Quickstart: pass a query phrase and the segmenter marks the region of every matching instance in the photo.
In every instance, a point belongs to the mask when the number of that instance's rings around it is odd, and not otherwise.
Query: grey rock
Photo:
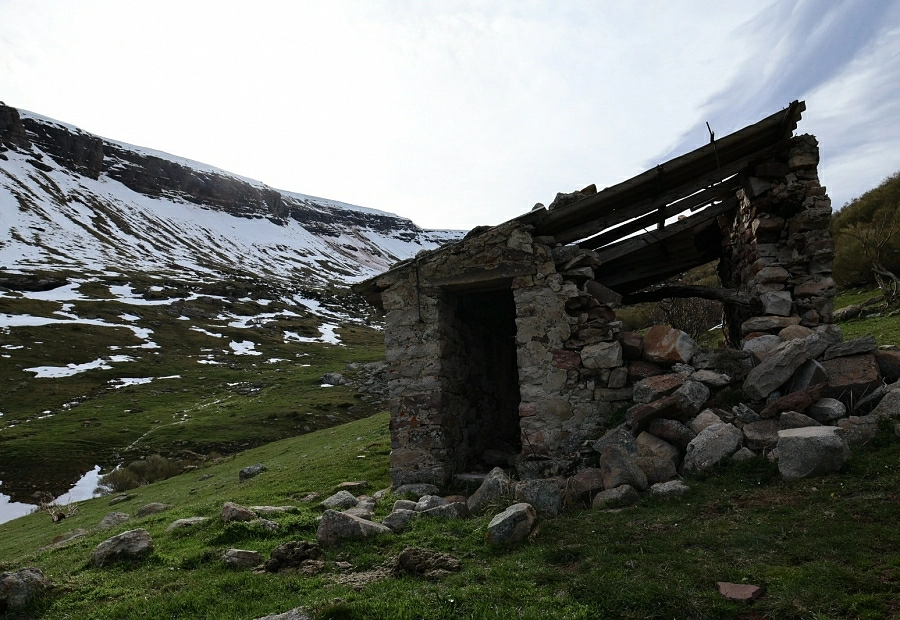
[[[610,447],[601,456],[599,460],[604,489],[609,489],[624,485],[630,485],[640,490],[646,489],[648,485],[646,477],[642,470],[635,464],[633,460],[623,449],[616,447]]]
[[[832,398],[822,398],[815,403],[809,406],[806,410],[806,414],[818,422],[823,423],[827,423],[841,418],[845,416],[847,412],[846,406],[839,400]]]
[[[422,514],[414,510],[402,509],[396,509],[382,520],[382,524],[389,528],[395,532],[400,532],[405,529],[409,522],[420,515]]]
[[[839,428],[827,426],[818,426],[784,430],[780,431],[777,447],[778,457],[778,468],[784,479],[790,481],[840,470],[850,455],[850,450],[842,435],[843,431]]]
[[[732,455],[731,460],[736,462],[740,462],[750,460],[756,458],[757,455],[750,449],[746,447],[742,447],[736,452]]]
[[[394,491],[395,495],[403,497],[408,496],[414,496],[417,500],[424,495],[437,495],[439,492],[439,488],[433,484],[423,483],[415,483],[398,486]]]
[[[752,317],[744,322],[741,327],[742,333],[746,335],[755,332],[768,332],[779,331],[791,325],[797,325],[801,320],[799,316],[793,317],[763,316],[759,317]]]
[[[745,424],[753,423],[759,421],[760,417],[758,413],[743,403],[739,403],[732,408],[732,411],[739,420]]]
[[[351,493],[345,490],[341,490],[321,502],[321,505],[326,508],[333,509],[346,509],[356,506],[359,502],[357,498]]]
[[[142,517],[166,511],[173,507],[174,505],[155,502],[153,503],[148,503],[137,510],[136,517]]]
[[[804,414],[792,411],[786,411],[781,414],[779,420],[780,430],[784,430],[796,428],[800,428],[814,426],[821,426],[821,423],[814,419]]]
[[[534,508],[526,503],[516,503],[494,517],[489,523],[487,530],[486,539],[489,544],[497,546],[514,544],[527,538],[535,522],[537,514]]]
[[[655,436],[646,431],[639,434],[637,439],[638,453],[639,457],[664,458],[670,460],[676,467],[680,461],[680,451],[674,446],[666,441]]]
[[[248,522],[249,525],[253,527],[271,532],[276,532],[279,528],[278,523],[270,520],[261,518],[258,518]]]
[[[386,526],[329,509],[323,513],[317,531],[317,542],[323,546],[331,546],[343,539],[352,538],[363,538],[392,533],[391,529]]]
[[[513,491],[512,483],[506,473],[501,468],[494,468],[484,480],[480,487],[468,498],[467,502],[470,513],[479,513],[483,511],[491,505],[498,504],[512,495]]]
[[[662,497],[672,497],[681,496],[687,493],[691,488],[680,480],[674,480],[666,482],[654,484],[650,489],[651,496]]]
[[[825,368],[816,360],[810,359],[802,364],[794,373],[791,378],[786,392],[791,393],[799,391],[818,384],[827,382],[829,377]]]
[[[254,520],[258,518],[258,515],[245,507],[233,502],[226,502],[223,506],[221,513],[221,517],[224,523],[228,523],[234,521],[241,521],[245,522]]]
[[[640,500],[640,496],[636,490],[629,485],[621,485],[621,486],[603,491],[597,494],[592,501],[592,508],[597,509],[613,509],[627,507],[635,504]]]
[[[320,379],[320,384],[337,385],[343,385],[347,383],[347,381],[343,375],[339,373],[330,372],[332,373],[325,373]]]
[[[92,552],[91,561],[94,566],[101,567],[120,561],[129,561],[141,559],[153,552],[153,541],[146,529],[136,529],[121,533],[102,542]]]
[[[428,517],[446,519],[462,519],[468,517],[468,508],[466,503],[460,502],[450,502],[444,504],[435,506],[421,511],[422,517]]]
[[[530,504],[534,507],[539,516],[554,517],[559,514],[562,504],[562,493],[559,480],[554,478],[548,479],[537,479],[518,482],[515,487],[515,497],[517,502]]]
[[[693,355],[690,362],[693,367],[698,370],[711,370],[729,375],[735,381],[742,381],[755,364],[755,358],[753,354],[747,351],[741,351],[725,348],[702,348]]]
[[[638,457],[634,459],[635,463],[644,473],[647,479],[649,485],[667,481],[675,478],[677,474],[676,465],[670,458],[660,457]]]
[[[892,389],[886,393],[872,412],[872,414],[882,418],[895,417],[900,416],[900,389]]]
[[[674,392],[675,397],[683,411],[690,416],[697,414],[703,407],[710,396],[709,388],[701,382],[692,380],[686,380],[683,385]]]
[[[267,470],[266,466],[262,463],[258,463],[244,468],[239,471],[239,479],[242,481],[250,479]]]
[[[220,558],[226,564],[232,567],[248,567],[257,566],[263,563],[263,558],[262,554],[256,551],[236,549],[227,549]]]
[[[760,300],[763,305],[763,310],[764,314],[786,317],[791,314],[792,306],[792,297],[790,291],[771,291],[760,294]]]
[[[338,484],[335,490],[337,491],[344,490],[348,491],[352,493],[356,492],[360,492],[364,490],[368,487],[368,482],[363,480],[359,481],[346,481]]]
[[[874,352],[877,348],[877,343],[875,337],[871,335],[867,335],[853,340],[832,345],[826,349],[822,357],[825,361],[834,358]]]
[[[27,606],[52,587],[50,580],[44,576],[43,572],[37,568],[28,567],[14,571],[0,573],[0,613],[9,610],[14,610]]]
[[[881,418],[873,413],[865,416],[851,416],[847,418],[839,420],[838,427],[844,430],[844,437],[849,446],[868,444],[875,438],[878,432],[878,423]]]
[[[785,341],[801,339],[815,333],[814,330],[802,325],[791,325],[784,328],[778,332],[780,338]]]
[[[130,519],[130,515],[122,512],[110,512],[101,521],[97,528],[103,530],[112,528]]]
[[[820,333],[815,333],[805,338],[786,342],[777,348],[747,375],[743,388],[744,394],[752,400],[762,400],[790,379],[793,374],[804,362],[819,357],[830,344],[830,340]]]
[[[730,384],[731,378],[729,375],[708,370],[699,370],[691,375],[691,379],[702,383],[709,387],[718,388],[724,387]]]
[[[602,342],[584,347],[580,353],[583,365],[587,368],[592,369],[614,368],[622,366],[622,348],[619,342]]]
[[[740,430],[729,424],[722,423],[712,425],[703,430],[688,446],[684,461],[684,471],[701,470],[709,468],[730,457],[741,447],[743,435]]]
[[[291,512],[297,509],[295,506],[285,505],[287,506],[252,506],[248,508],[259,515],[277,515]]]
[[[591,495],[596,491],[603,489],[603,479],[601,469],[588,467],[580,470],[566,481],[566,488],[567,500],[571,503],[576,503],[586,495]]]
[[[178,519],[170,524],[166,529],[167,533],[180,529],[188,528],[197,525],[201,524],[209,520],[207,517],[190,517],[188,518]]]
[[[415,510],[421,512],[448,504],[448,501],[443,497],[435,495],[427,495],[420,498],[416,505]]]
[[[742,350],[750,353],[759,361],[763,360],[783,342],[779,336],[770,334],[769,334],[746,340],[742,346]]]
[[[608,447],[614,445],[622,448],[628,453],[632,455],[636,455],[638,451],[634,436],[624,423],[623,424],[609,431],[602,437],[593,443],[592,447],[595,452],[602,455],[603,451]]]
[[[648,427],[647,432],[675,446],[681,450],[686,450],[687,445],[696,437],[696,433],[682,423],[675,420],[663,419],[652,420]]]
[[[853,304],[833,312],[833,320],[836,322],[842,322],[859,316],[862,310],[862,306],[858,304]]]
[[[649,403],[659,399],[672,393],[684,384],[684,379],[680,376],[676,374],[662,374],[645,378],[634,384],[633,391],[633,400],[637,403]]]
[[[112,506],[132,499],[135,497],[134,495],[124,494],[113,497],[109,502],[108,505]]]
[[[372,508],[360,506],[355,506],[357,507],[352,507],[344,511],[346,514],[355,516],[363,519],[372,520],[374,515],[374,511]]]
[[[706,409],[702,411],[690,422],[689,427],[695,434],[699,434],[704,429],[713,424],[721,423],[723,420],[710,409]]]
[[[780,429],[780,423],[778,419],[766,419],[744,425],[741,429],[745,437],[748,448],[756,451],[774,448],[778,440],[778,433]]]
[[[418,502],[409,500],[401,500],[396,500],[392,507],[392,511],[403,510],[408,510],[415,511]]]
[[[301,608],[299,607],[286,612],[275,614],[271,614],[254,620],[311,620],[311,617]]]

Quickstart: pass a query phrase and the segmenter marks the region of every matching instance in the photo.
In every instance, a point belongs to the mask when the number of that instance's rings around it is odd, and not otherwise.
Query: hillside
[[[58,498],[78,482],[89,487],[100,471],[155,452],[198,459],[212,453],[227,453],[371,414],[381,400],[352,386],[320,387],[322,373],[341,370],[350,362],[374,362],[384,357],[380,334],[366,325],[379,319],[363,300],[349,291],[349,284],[460,235],[458,231],[427,231],[394,214],[280,190],[197,162],[95,136],[70,125],[0,104],[0,517],[0,521],[27,512],[44,493]]]

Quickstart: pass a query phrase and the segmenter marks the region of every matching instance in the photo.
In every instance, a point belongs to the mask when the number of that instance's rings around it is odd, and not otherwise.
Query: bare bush
[[[723,312],[722,304],[717,301],[698,298],[670,298],[659,301],[651,314],[655,323],[665,324],[685,332],[695,340],[700,340],[713,328],[722,323]]]

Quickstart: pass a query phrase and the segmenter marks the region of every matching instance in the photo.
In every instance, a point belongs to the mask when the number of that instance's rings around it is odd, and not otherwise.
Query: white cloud
[[[645,3],[351,0],[340,2],[153,2],[0,0],[0,81],[6,103],[79,125],[90,132],[196,159],[286,189],[396,212],[425,226],[462,228],[499,222],[529,210],[534,203],[594,182],[601,186],[614,184],[675,153],[706,143],[704,120],[711,120],[719,136],[766,116],[795,98],[806,97],[810,106],[799,129],[821,135],[824,178],[834,196],[887,175],[898,141],[897,130],[869,131],[896,118],[898,1],[810,1]]]

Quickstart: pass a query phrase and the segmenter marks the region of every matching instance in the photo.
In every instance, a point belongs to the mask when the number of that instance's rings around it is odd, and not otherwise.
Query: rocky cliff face
[[[41,269],[106,270],[148,270],[168,274],[189,272],[196,276],[233,270],[279,279],[303,279],[308,285],[346,283],[376,273],[420,251],[461,236],[455,231],[424,231],[408,220],[392,214],[281,190],[196,162],[94,136],[80,129],[0,104],[0,267],[12,272]]]

